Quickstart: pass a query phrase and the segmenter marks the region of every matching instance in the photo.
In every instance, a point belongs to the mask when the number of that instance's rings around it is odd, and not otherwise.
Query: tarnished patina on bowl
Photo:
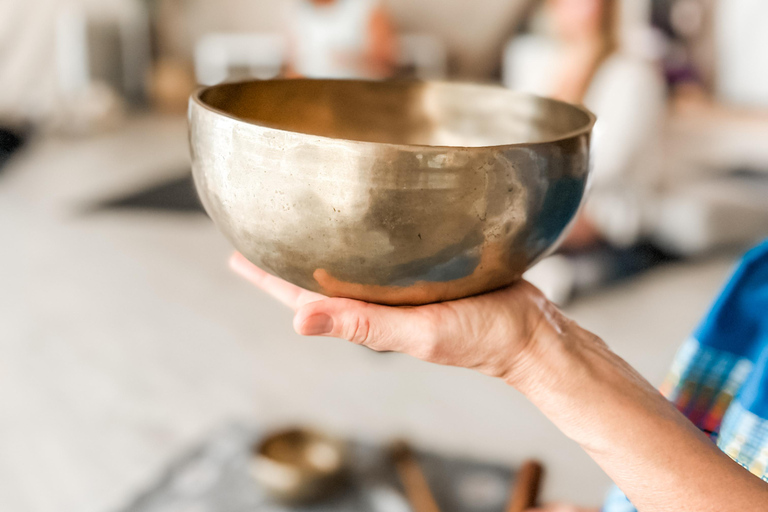
[[[379,82],[320,80],[277,80],[224,84],[202,89],[191,98],[189,114],[192,163],[195,182],[206,211],[236,249],[256,265],[294,284],[331,296],[349,297],[385,304],[419,304],[454,299],[495,289],[517,280],[528,267],[552,249],[579,208],[589,173],[589,148],[594,116],[583,108],[493,86],[411,81]]]

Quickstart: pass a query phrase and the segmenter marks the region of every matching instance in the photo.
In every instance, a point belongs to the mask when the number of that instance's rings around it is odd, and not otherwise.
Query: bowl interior
[[[476,147],[551,142],[589,131],[594,118],[587,111],[566,103],[515,92],[500,87],[451,83],[409,81],[383,82],[324,80],[272,80],[226,84],[202,90],[197,97],[204,105],[225,115],[255,124],[277,129],[346,140],[406,145]]]

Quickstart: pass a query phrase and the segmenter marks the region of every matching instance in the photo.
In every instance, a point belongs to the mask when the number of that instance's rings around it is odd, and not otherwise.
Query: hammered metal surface
[[[530,265],[553,247],[580,206],[589,173],[589,145],[594,116],[581,108],[496,87],[434,82],[379,82],[312,80],[279,80],[219,85],[199,91],[190,101],[190,141],[195,182],[207,212],[235,247],[252,262],[271,273],[300,286],[331,296],[341,296],[388,304],[418,304],[453,299],[487,291],[514,282]]]

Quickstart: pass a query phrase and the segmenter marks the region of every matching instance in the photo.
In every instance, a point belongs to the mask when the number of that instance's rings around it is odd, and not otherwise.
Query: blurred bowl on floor
[[[291,428],[268,435],[253,448],[250,470],[252,476],[271,497],[288,502],[307,502],[321,497],[332,492],[337,488],[344,469],[345,451],[342,442],[316,431],[303,428]]]
[[[492,86],[418,81],[271,80],[224,84],[202,89],[191,97],[189,115],[193,174],[203,205],[219,229],[246,258],[267,271],[297,285],[324,294],[395,305],[431,303],[473,295],[510,284],[554,246],[578,210],[588,180],[590,136],[595,117],[581,107]]]

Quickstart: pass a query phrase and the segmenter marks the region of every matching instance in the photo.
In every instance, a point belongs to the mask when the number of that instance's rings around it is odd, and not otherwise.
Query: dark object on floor
[[[520,467],[507,507],[506,512],[523,512],[536,507],[543,474],[543,466],[539,461],[533,460],[527,460]]]
[[[604,287],[612,285],[641,274],[659,265],[680,260],[675,256],[668,254],[649,243],[644,242],[627,248],[617,248],[606,245],[595,247],[588,250],[563,253],[573,267],[573,273],[575,277],[574,288],[574,295],[584,295]]]
[[[390,451],[391,458],[399,475],[400,481],[413,512],[440,512],[440,509],[432,493],[426,478],[421,468],[417,457],[410,446],[404,441],[399,441],[394,444]]]
[[[191,173],[184,176],[157,183],[145,188],[120,197],[108,200],[97,205],[93,210],[137,209],[144,210],[161,210],[194,213],[204,213],[202,206],[195,188]]]
[[[0,127],[0,171],[3,168],[12,155],[24,145],[28,135],[26,130],[14,129],[4,127]]]
[[[347,482],[343,489],[322,501],[293,508],[271,501],[249,473],[251,446],[261,438],[258,432],[241,426],[233,426],[214,433],[208,440],[171,466],[159,480],[121,512],[157,512],[187,510],[211,512],[289,512],[294,510],[306,512],[406,512],[410,510],[389,455],[382,447],[354,442],[348,444],[349,466]],[[437,502],[442,512],[502,512],[507,501],[513,472],[506,467],[418,452],[416,456]]]

